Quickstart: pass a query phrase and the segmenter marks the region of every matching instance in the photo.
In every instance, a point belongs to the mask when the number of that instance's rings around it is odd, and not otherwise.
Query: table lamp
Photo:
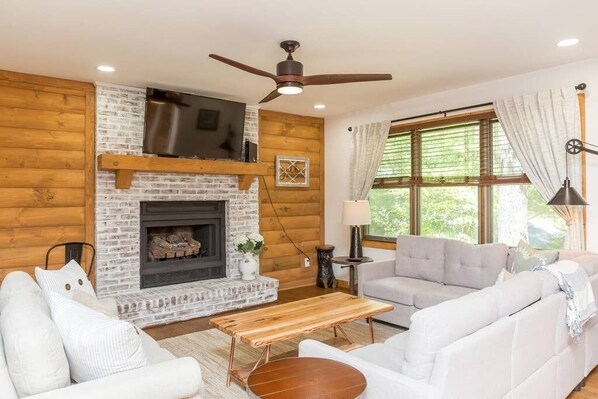
[[[355,200],[351,201],[344,201],[343,205],[342,222],[345,225],[351,226],[351,240],[349,256],[349,261],[359,261],[363,258],[360,226],[365,225],[369,225],[371,222],[371,216],[369,202],[366,200]]]

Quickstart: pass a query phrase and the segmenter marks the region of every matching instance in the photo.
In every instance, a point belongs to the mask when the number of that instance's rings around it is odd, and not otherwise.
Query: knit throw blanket
[[[597,313],[597,309],[592,288],[585,270],[576,262],[568,260],[562,260],[549,265],[538,265],[532,270],[546,270],[554,276],[558,281],[561,290],[566,294],[567,306],[566,322],[569,328],[569,334],[575,342],[579,342],[583,330],[583,326],[586,321]]]

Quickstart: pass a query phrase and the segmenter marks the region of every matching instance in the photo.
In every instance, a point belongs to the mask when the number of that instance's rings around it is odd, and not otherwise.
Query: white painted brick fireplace
[[[239,190],[236,176],[228,176],[152,173],[136,173],[130,189],[115,189],[115,173],[97,170],[96,175],[96,246],[97,250],[96,289],[99,297],[112,296],[116,298],[121,318],[129,320],[141,327],[208,315],[224,311],[277,300],[278,280],[261,276],[252,282],[241,281],[238,265],[242,257],[235,249],[232,238],[239,233],[259,232],[258,184],[256,179],[249,190]],[[200,281],[140,290],[140,201],[199,201],[226,201],[226,254],[227,278]],[[96,92],[96,154],[111,153],[134,155],[142,155],[145,103],[145,89],[97,83]],[[244,137],[257,143],[258,135],[258,108],[247,106]]]

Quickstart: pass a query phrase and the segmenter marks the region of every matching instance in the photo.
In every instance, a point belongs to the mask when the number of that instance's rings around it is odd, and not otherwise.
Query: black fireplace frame
[[[149,201],[140,203],[140,289],[226,277],[226,239],[225,224],[226,212],[225,201]],[[210,249],[208,256],[158,261],[151,261],[147,260],[148,248],[148,229],[154,227],[195,226],[193,225],[209,226],[209,230],[218,240],[218,245]]]

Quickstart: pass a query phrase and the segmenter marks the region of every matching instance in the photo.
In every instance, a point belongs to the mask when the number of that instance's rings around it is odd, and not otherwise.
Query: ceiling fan
[[[302,63],[293,59],[292,54],[300,45],[299,41],[290,40],[286,40],[280,43],[280,47],[288,54],[286,60],[278,63],[276,75],[241,63],[215,54],[209,54],[209,57],[250,73],[270,78],[275,81],[277,88],[260,101],[260,103],[266,103],[282,95],[298,94],[302,92],[304,86],[313,85],[321,85],[384,80],[392,80],[392,74],[331,74],[304,76]]]

